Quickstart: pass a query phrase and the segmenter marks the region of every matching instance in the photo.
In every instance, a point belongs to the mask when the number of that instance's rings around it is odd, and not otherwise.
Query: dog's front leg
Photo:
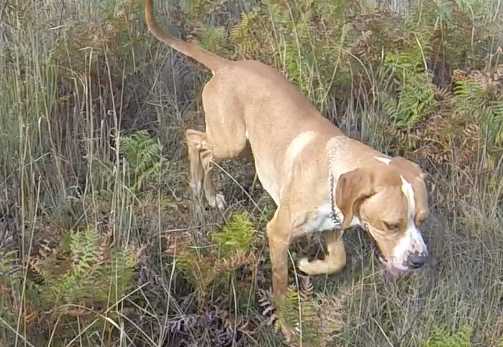
[[[273,299],[273,300],[277,310],[281,310],[282,299],[284,299],[288,289],[288,251],[291,238],[289,219],[285,217],[280,208],[278,208],[272,220],[267,225],[267,234],[270,252],[270,256],[272,265]],[[295,334],[293,329],[280,320],[280,328],[286,340],[288,344]]]
[[[282,298],[286,294],[288,286],[288,250],[290,242],[289,229],[289,224],[287,219],[283,215],[282,211],[278,209],[273,218],[267,225],[267,234],[269,246],[272,269],[273,295],[275,301]]]

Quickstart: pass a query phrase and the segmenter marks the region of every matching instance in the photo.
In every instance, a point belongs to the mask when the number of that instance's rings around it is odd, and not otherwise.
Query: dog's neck
[[[337,172],[335,168],[336,156],[337,154],[336,145],[329,142],[327,145],[328,172],[328,192],[331,211],[331,218],[335,225],[338,230],[341,228],[343,220],[343,215],[341,211],[336,204],[336,196],[335,196],[338,178],[339,174]]]
[[[342,226],[343,217],[341,212],[337,206],[336,205],[335,197],[336,183],[335,178],[329,167],[329,198],[331,213],[330,217],[332,220],[337,229],[340,229]]]
[[[332,213],[331,217],[338,227],[339,230],[344,220],[344,215],[336,203],[336,190],[339,177],[346,171],[341,166],[341,160],[337,156],[346,155],[346,145],[348,138],[344,136],[338,136],[329,140],[326,146],[326,152],[328,163],[328,201],[330,202]],[[357,216],[353,216],[351,223],[352,226],[361,225],[361,221]]]

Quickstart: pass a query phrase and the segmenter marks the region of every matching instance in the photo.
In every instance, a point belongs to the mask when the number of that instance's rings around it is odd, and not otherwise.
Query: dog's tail
[[[149,30],[157,39],[180,52],[192,58],[210,69],[213,73],[223,66],[227,64],[229,61],[212,53],[205,50],[197,45],[175,38],[167,33],[159,26],[154,17],[153,12],[153,0],[145,0],[145,20]]]

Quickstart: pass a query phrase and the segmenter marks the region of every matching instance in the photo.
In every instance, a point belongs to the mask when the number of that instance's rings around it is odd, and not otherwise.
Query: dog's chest
[[[304,226],[304,232],[307,233],[316,232],[320,232],[335,229],[340,227],[340,224],[336,224],[334,218],[334,212],[329,202],[328,202],[321,205],[317,208],[309,213],[306,222]]]

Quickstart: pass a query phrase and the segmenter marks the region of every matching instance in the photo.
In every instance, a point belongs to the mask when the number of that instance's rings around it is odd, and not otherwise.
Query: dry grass
[[[153,40],[144,30],[141,1],[22,0],[0,3],[0,274],[0,346],[108,345],[277,346],[284,344],[270,321],[272,315],[258,293],[270,287],[270,270],[264,228],[275,207],[255,179],[253,165],[245,161],[220,164],[219,179],[229,205],[222,213],[207,209],[189,193],[183,132],[187,127],[203,128],[199,94],[207,74],[184,58]],[[386,281],[369,247],[368,236],[358,229],[345,234],[349,257],[348,265],[340,274],[312,279],[315,292],[305,301],[326,307],[324,321],[334,320],[339,326],[320,339],[333,346],[458,346],[454,336],[468,326],[472,346],[502,346],[503,317],[502,148],[484,133],[482,118],[456,106],[455,97],[435,90],[438,110],[408,130],[390,126],[387,93],[397,90],[395,77],[389,70],[377,65],[366,37],[338,36],[347,29],[318,25],[319,36],[306,38],[300,25],[291,37],[278,27],[272,38],[252,47],[246,38],[261,39],[253,25],[236,30],[239,14],[256,6],[254,1],[224,1],[218,6],[206,1],[191,1],[185,9],[192,17],[184,18],[179,7],[163,2],[158,11],[170,20],[171,29],[184,33],[203,16],[211,24],[233,23],[231,39],[207,37],[205,43],[227,55],[255,54],[284,70],[344,131],[388,153],[399,153],[419,161],[428,172],[433,214],[424,230],[432,255],[432,262],[421,272],[397,282]],[[58,301],[50,310],[40,303],[40,289],[48,282],[32,265],[49,258],[69,233],[90,229],[111,243],[99,247],[102,255],[117,247],[135,252],[135,278],[121,298],[111,295],[105,304]],[[257,232],[253,241],[254,257],[242,252],[226,259],[215,247],[218,241],[211,237],[234,213],[246,210]],[[130,135],[144,129],[163,148],[155,160],[140,168],[121,151]],[[181,254],[190,255],[204,278],[205,265],[217,264],[224,275],[210,278],[202,297],[189,276],[184,275]],[[305,53],[299,40],[311,40],[314,52],[318,41],[330,43],[330,49],[318,51],[322,57],[337,51],[332,62],[291,59]],[[292,259],[299,253],[319,254],[319,240],[300,241],[291,249]],[[487,67],[497,66],[501,57],[497,34],[487,47]],[[293,23],[297,8],[290,2],[285,7]],[[467,124],[476,124],[476,133],[461,133]],[[377,19],[378,15],[367,15],[355,27]],[[79,260],[63,253],[59,259],[75,264]],[[500,2],[494,0],[493,14],[495,27]],[[471,18],[474,30],[480,29],[479,18]],[[265,49],[276,49],[278,54],[267,56]],[[295,273],[291,281],[299,287],[300,280]],[[264,21],[272,20],[278,4]],[[475,2],[465,1],[463,6],[476,6]],[[106,293],[119,293],[113,286]],[[140,142],[131,145],[141,151]]]

